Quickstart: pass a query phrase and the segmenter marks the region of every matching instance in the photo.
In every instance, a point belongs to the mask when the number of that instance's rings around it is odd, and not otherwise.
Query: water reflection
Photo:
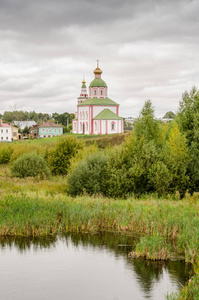
[[[126,270],[128,270],[130,277],[134,278],[134,285],[138,284],[140,286],[141,292],[144,296],[137,297],[136,299],[158,299],[159,296],[155,297],[154,286],[163,279],[166,273],[173,284],[180,289],[193,274],[191,266],[182,261],[156,262],[135,259],[133,260],[128,258],[128,253],[134,248],[138,238],[105,232],[91,235],[89,234],[68,234],[64,236],[32,238],[4,237],[0,237],[0,252],[15,249],[20,253],[38,252],[45,249],[54,250],[62,244],[69,248],[72,246],[75,249],[81,252],[81,249],[102,252],[109,253],[114,256],[115,259],[124,261]],[[114,299],[107,296],[107,299]],[[83,298],[73,298],[76,299],[85,299]],[[166,281],[163,285],[167,285]],[[104,295],[102,299],[105,299]]]

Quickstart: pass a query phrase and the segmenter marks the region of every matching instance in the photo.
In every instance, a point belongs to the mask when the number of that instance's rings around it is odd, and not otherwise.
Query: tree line
[[[72,119],[76,116],[72,113],[65,112],[61,114],[57,113],[56,112],[51,114],[47,113],[37,113],[34,111],[29,112],[20,110],[14,110],[12,111],[5,111],[3,115],[0,115],[0,118],[2,118],[4,122],[10,123],[14,121],[34,121],[37,123],[41,123],[50,120],[52,120],[61,124],[64,126],[66,126],[72,123]]]

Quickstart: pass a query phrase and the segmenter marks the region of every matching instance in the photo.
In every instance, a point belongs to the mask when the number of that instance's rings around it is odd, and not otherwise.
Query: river
[[[141,300],[145,299],[158,300],[165,299],[167,293],[178,292],[193,273],[192,268],[181,260],[174,260],[167,262],[151,262],[143,260],[133,259],[128,259],[128,254],[134,247],[137,239],[127,236],[110,233],[100,233],[92,235],[86,234],[70,234],[63,236],[39,238],[16,238],[10,237],[0,238],[0,299],[5,300],[52,300],[56,299],[60,300],[64,299],[71,300],[128,300],[132,299]]]

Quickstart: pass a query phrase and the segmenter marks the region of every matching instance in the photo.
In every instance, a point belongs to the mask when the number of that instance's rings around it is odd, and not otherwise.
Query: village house
[[[61,125],[56,124],[50,121],[47,121],[47,122],[40,124],[34,125],[30,128],[29,133],[29,138],[33,138],[31,139],[37,138],[41,138],[52,137],[59,136],[63,134],[63,126]]]
[[[3,142],[12,142],[13,140],[17,140],[19,139],[18,128],[9,124],[5,123],[0,119],[0,141]]]
[[[89,89],[89,97],[87,91],[86,84],[85,80],[82,81],[82,85],[80,97],[77,98],[78,101],[77,106],[77,111],[75,114],[75,118],[72,122],[72,132],[80,134],[104,134],[123,133],[123,118],[119,116],[119,104],[109,98],[108,97],[108,89],[107,85],[104,80],[101,79],[102,70],[99,67],[97,62],[97,68],[94,70],[95,78],[90,84]]]

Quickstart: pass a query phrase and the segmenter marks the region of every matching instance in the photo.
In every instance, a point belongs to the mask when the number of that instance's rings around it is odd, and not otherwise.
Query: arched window
[[[101,95],[103,95],[103,90],[101,90]]]
[[[115,122],[112,122],[111,125],[111,130],[115,130]]]
[[[88,130],[88,123],[86,121],[86,130]]]
[[[97,129],[97,122],[95,122],[95,132]]]
[[[94,92],[95,96],[97,93],[97,91],[95,89]]]

